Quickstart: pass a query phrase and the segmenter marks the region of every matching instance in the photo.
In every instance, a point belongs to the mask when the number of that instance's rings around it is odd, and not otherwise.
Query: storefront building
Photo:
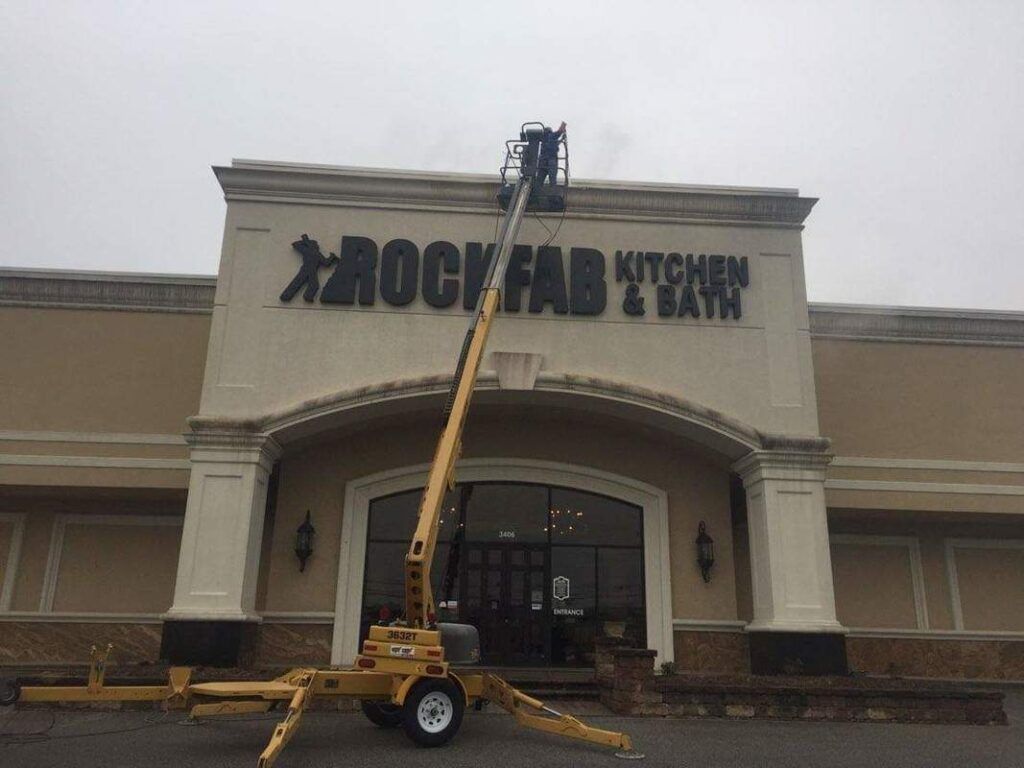
[[[442,616],[478,625],[486,663],[503,666],[592,666],[595,639],[610,634],[658,651],[658,662],[706,672],[854,671],[963,678],[1024,678],[1024,313],[810,304],[806,302],[801,233],[815,201],[792,190],[581,182],[571,188],[566,215],[531,216],[520,234],[464,441],[457,486],[447,497],[433,576]],[[498,214],[491,177],[244,162],[214,169],[229,205],[218,277],[0,270],[0,665],[82,661],[92,643],[114,642],[121,660],[205,662],[259,666],[349,663],[369,623],[398,615],[402,601],[402,560],[437,433],[441,405],[490,253]],[[701,569],[695,543],[701,524],[714,543],[714,565]],[[316,531],[308,558],[296,557],[297,531],[307,518]]]

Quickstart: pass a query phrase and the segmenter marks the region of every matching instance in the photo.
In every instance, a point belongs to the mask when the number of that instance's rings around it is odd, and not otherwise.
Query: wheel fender
[[[403,705],[407,696],[413,685],[424,677],[417,675],[410,675],[404,679],[393,696],[392,701],[399,705]]]
[[[470,703],[468,692],[464,683],[459,676],[450,673],[448,677],[454,681],[462,693],[464,705],[468,707]]]
[[[404,705],[405,700],[410,690],[416,683],[425,678],[425,676],[411,675],[404,679],[392,699],[395,704]],[[460,690],[463,697],[464,705],[469,706],[469,701],[468,692],[464,683],[459,676],[449,673],[448,678],[452,680]]]

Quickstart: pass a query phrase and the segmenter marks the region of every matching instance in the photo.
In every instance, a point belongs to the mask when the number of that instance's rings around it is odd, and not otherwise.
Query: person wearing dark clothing
[[[559,145],[565,133],[566,124],[563,120],[557,132],[545,126],[541,142],[538,166],[539,170],[538,179],[540,185],[544,184],[547,178],[552,186],[558,183],[558,163]]]

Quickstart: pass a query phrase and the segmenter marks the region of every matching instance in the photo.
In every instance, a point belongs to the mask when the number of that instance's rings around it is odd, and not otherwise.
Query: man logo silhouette
[[[320,288],[318,277],[318,272],[320,268],[328,266],[338,261],[338,257],[332,253],[326,259],[320,250],[318,242],[309,238],[307,234],[302,234],[301,239],[292,243],[292,247],[302,256],[302,263],[298,272],[279,297],[282,302],[290,301],[304,284],[303,299],[307,302],[313,302]]]

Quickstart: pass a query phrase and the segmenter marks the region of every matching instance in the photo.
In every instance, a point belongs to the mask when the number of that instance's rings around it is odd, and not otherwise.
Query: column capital
[[[809,450],[798,447],[783,447],[767,450],[754,450],[738,460],[732,466],[732,470],[740,476],[745,486],[768,479],[785,480],[824,481],[826,469],[833,459],[833,455],[829,450],[828,440],[823,440],[824,445],[813,446],[819,450]]]
[[[190,458],[193,463],[204,462],[257,463],[269,471],[273,464],[282,454],[283,450],[280,444],[269,434],[237,430],[201,430],[186,434],[185,439],[191,450]]]

